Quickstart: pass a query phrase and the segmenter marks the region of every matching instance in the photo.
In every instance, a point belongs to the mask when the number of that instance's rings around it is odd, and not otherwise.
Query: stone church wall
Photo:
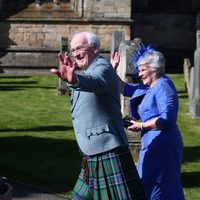
[[[124,31],[126,40],[130,40],[130,24],[132,23],[131,16],[131,0],[112,0],[108,1],[104,0],[100,1],[96,0],[72,0],[67,3],[62,3],[58,6],[53,4],[53,2],[49,2],[47,5],[43,4],[36,5],[36,3],[27,4],[26,7],[15,13],[6,6],[6,0],[3,4],[2,9],[2,13],[0,24],[0,64],[3,69],[20,68],[25,69],[27,68],[44,69],[57,66],[57,54],[60,49],[60,45],[61,37],[66,37],[70,40],[73,34],[78,31],[93,31],[101,38],[101,52],[108,57],[111,46],[111,36],[113,31]],[[8,12],[12,13],[8,16],[6,16]]]
[[[196,41],[196,30],[195,28],[196,18],[194,14],[184,13],[146,13],[145,16],[141,13],[134,13],[134,26],[133,37],[137,37],[141,38],[145,44],[150,44],[158,50],[163,52],[166,59],[167,72],[173,73],[182,72],[183,68],[183,64],[184,58],[190,58],[191,62],[193,62],[193,54],[195,49]]]
[[[167,72],[172,73],[178,73],[183,72],[183,66],[184,58],[189,58],[193,64],[193,59],[194,53],[196,46],[196,33],[197,29],[196,25],[197,15],[200,10],[200,0],[175,0],[171,1],[167,0],[147,0],[143,1],[139,0],[133,0],[132,15],[133,21],[132,38],[137,37],[142,38],[143,42],[147,44],[151,43],[155,48],[164,53],[167,63]]]
[[[176,0],[172,1],[164,0],[146,0],[144,1],[138,0],[47,0],[0,0],[0,66],[3,68],[19,67],[30,68],[48,68],[57,65],[57,54],[60,49],[60,45],[61,37],[66,37],[70,40],[74,32],[86,30],[93,31],[98,34],[102,42],[101,51],[105,56],[109,57],[111,45],[111,36],[114,31],[123,31],[127,40],[139,37],[146,44],[150,43],[157,49],[163,52],[167,61],[167,72],[171,73],[176,72],[182,72],[182,67],[184,58],[189,58],[193,63],[193,57],[198,37],[197,39],[196,17],[200,9],[200,0]],[[62,2],[56,5],[55,2]]]

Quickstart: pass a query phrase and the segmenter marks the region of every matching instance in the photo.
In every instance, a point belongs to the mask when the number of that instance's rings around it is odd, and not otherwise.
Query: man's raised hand
[[[67,51],[64,55],[63,57],[61,53],[58,54],[59,64],[60,62],[60,68],[59,70],[54,68],[50,70],[50,72],[57,75],[63,80],[71,84],[75,84],[77,82],[75,74],[75,64],[70,58],[68,55]]]

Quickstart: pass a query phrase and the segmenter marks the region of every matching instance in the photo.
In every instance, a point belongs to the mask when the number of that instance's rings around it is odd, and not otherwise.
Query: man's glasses
[[[73,55],[73,54],[81,52],[86,50],[89,46],[78,46],[78,47],[70,49],[70,53]]]

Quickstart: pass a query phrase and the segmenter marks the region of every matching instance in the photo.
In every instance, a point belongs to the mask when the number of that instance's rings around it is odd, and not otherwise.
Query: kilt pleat
[[[84,175],[83,177],[84,170],[82,169],[72,194],[72,199],[76,200],[83,199],[106,200],[145,200],[147,199],[144,193],[144,191],[137,171],[130,152],[128,148],[120,147],[105,153],[92,156],[87,156],[87,162],[89,171],[88,184],[84,180]]]

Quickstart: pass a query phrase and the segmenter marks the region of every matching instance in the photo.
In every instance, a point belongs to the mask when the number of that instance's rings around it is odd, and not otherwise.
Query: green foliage
[[[70,96],[58,96],[56,88],[57,86],[57,79],[54,75],[34,76],[26,76],[0,75],[0,105],[1,109],[0,120],[0,176],[6,176],[14,181],[18,181],[37,186],[42,187],[54,192],[64,194],[69,194],[73,187],[79,173],[80,161],[80,157],[74,135],[70,114]],[[200,178],[200,142],[199,137],[200,131],[200,119],[192,119],[189,113],[189,105],[188,94],[185,90],[185,86],[183,74],[170,76],[176,85],[179,97],[179,107],[178,124],[184,140],[184,155],[182,169],[182,183],[184,188],[184,192],[187,200],[196,200],[200,199],[200,186],[199,182]]]

